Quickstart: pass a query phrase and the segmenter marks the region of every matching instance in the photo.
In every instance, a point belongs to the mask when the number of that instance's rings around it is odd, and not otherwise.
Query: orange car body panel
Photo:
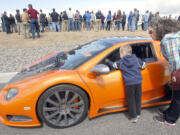
[[[25,127],[40,126],[41,124],[38,118],[36,108],[38,100],[42,93],[47,90],[47,89],[56,85],[66,84],[70,84],[75,85],[79,87],[85,91],[89,96],[90,101],[89,118],[92,118],[107,113],[126,110],[125,89],[122,77],[122,74],[120,70],[113,71],[108,74],[101,75],[97,76],[93,73],[91,73],[91,69],[97,64],[105,57],[111,52],[116,49],[123,45],[131,44],[135,43],[152,42],[157,56],[157,61],[153,62],[147,63],[147,68],[142,71],[143,79],[142,88],[143,92],[142,101],[142,107],[147,107],[155,105],[166,104],[170,102],[170,101],[152,103],[148,103],[149,101],[157,99],[162,97],[165,95],[164,86],[170,79],[169,66],[167,62],[164,58],[160,50],[160,43],[154,41],[148,40],[150,41],[133,41],[129,42],[119,43],[109,48],[88,61],[76,69],[74,70],[57,70],[51,71],[34,76],[12,84],[4,88],[0,93],[0,121],[4,124],[10,126]],[[5,116],[10,113],[12,115],[23,115],[31,117],[33,121],[23,122],[15,122],[9,121]],[[10,101],[5,101],[5,92],[10,88],[14,88],[18,89],[19,93]],[[28,110],[24,109],[26,106],[31,108]]]

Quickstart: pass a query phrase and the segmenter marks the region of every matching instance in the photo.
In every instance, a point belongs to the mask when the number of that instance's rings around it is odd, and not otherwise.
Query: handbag
[[[171,78],[172,76],[171,80],[172,86],[172,90],[176,91],[179,90],[180,90],[180,69],[177,70],[172,72]]]

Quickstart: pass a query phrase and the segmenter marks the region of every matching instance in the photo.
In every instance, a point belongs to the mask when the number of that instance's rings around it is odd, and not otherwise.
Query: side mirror
[[[99,64],[97,65],[93,68],[92,68],[90,72],[95,73],[97,75],[104,74],[108,74],[110,71],[110,69],[107,65],[103,64]]]

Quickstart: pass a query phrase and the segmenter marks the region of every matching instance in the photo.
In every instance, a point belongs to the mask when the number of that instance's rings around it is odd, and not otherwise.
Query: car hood
[[[13,83],[24,79],[30,77],[43,73],[53,70],[54,70],[58,69],[61,65],[61,62],[60,57],[62,57],[65,52],[54,52],[42,58],[41,59],[34,62],[28,66],[23,69],[12,78],[6,85],[12,84]]]

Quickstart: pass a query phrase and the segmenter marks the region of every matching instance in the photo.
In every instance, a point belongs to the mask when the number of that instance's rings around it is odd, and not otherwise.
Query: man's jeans
[[[110,31],[111,25],[111,20],[108,20],[107,23],[106,30]]]
[[[52,29],[52,22],[48,22],[48,31],[51,31]]]
[[[87,32],[88,31],[92,30],[91,29],[90,21],[86,21]]]
[[[35,38],[35,32],[34,29],[35,31],[34,26],[36,27],[37,37],[40,37],[40,32],[39,28],[38,21],[37,19],[32,19],[31,22],[30,26],[31,25],[32,38]]]
[[[2,24],[3,32],[7,32],[6,25],[4,21]]]
[[[73,32],[74,28],[74,23],[72,18],[69,18],[68,21],[68,31],[72,30]]]
[[[136,21],[134,20],[132,20],[132,27],[131,31],[135,31],[136,27]]]
[[[136,21],[136,30],[138,30],[138,21]]]
[[[44,32],[45,30],[44,31],[45,27],[45,23],[43,22],[44,23],[40,23],[41,27],[41,32]]]
[[[74,26],[75,26],[74,30],[76,31],[80,30],[78,31],[82,30],[80,28],[80,21],[79,20],[75,20],[74,24],[75,22]]]
[[[57,29],[57,31],[60,32],[60,27],[59,22],[52,22],[53,30],[55,33],[56,31],[56,27]]]
[[[164,112],[165,116],[165,120],[170,123],[176,123],[176,122],[178,119],[180,115],[180,90],[176,90],[178,91],[173,91],[173,94],[171,102],[169,108]]]
[[[128,30],[131,31],[132,29],[132,21],[128,21]]]
[[[104,30],[105,26],[105,23],[101,23],[100,30]]]
[[[148,28],[148,22],[144,22],[144,30],[146,31]]]
[[[16,32],[17,32],[17,29],[16,24],[12,24],[11,23],[10,28],[11,33]]]

